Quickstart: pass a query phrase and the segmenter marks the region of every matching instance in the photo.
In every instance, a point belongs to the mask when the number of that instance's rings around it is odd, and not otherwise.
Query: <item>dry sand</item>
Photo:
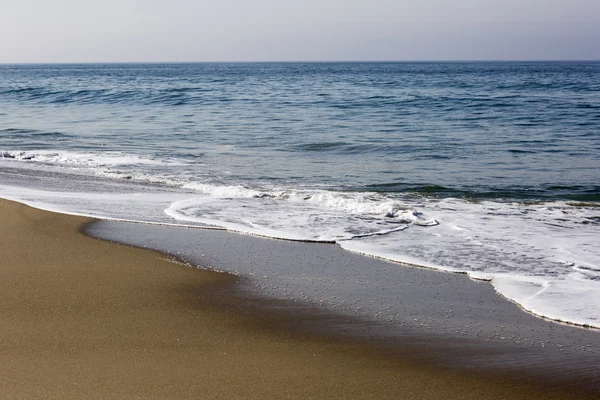
[[[235,291],[235,277],[194,269],[168,259],[160,253],[92,239],[78,232],[90,219],[46,212],[8,201],[0,201],[1,228],[0,297],[0,397],[15,399],[41,398],[74,399],[100,398],[229,399],[245,398],[360,399],[569,399],[598,398],[598,393],[563,388],[486,373],[477,374],[428,364],[422,350],[386,353],[380,346],[312,335],[298,330],[276,327],[277,317],[235,304],[243,299],[224,301],[224,293]]]

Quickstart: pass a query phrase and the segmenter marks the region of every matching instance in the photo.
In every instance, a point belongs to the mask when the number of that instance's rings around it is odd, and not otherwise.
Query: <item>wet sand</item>
[[[87,237],[79,232],[91,219],[45,212],[12,202],[0,201],[2,258],[0,264],[0,390],[3,397],[16,399],[39,398],[79,399],[96,398],[320,398],[433,399],[446,398],[475,399],[570,399],[598,398],[597,386],[574,386],[542,380],[520,378],[505,371],[467,370],[439,362],[439,352],[460,354],[460,345],[450,346],[442,340],[407,338],[396,339],[393,347],[384,340],[374,342],[301,327],[326,322],[335,316],[308,310],[259,305],[267,300],[242,295],[235,276],[190,268],[158,252],[111,243]]]
[[[266,310],[278,315],[277,326],[286,325],[295,331],[311,331],[319,335],[327,334],[385,345],[387,353],[411,351],[439,366],[494,373],[506,373],[512,376],[562,384],[569,387],[600,388],[600,331],[544,320],[525,312],[515,304],[498,295],[489,282],[473,281],[464,274],[454,274],[390,262],[349,252],[334,244],[296,242],[266,238],[220,230],[211,230],[108,221],[97,221],[87,226],[85,232],[92,236],[162,251],[188,260],[191,264],[236,274],[239,278],[234,291],[229,290],[219,302],[237,301],[236,306],[243,305],[265,314]]]

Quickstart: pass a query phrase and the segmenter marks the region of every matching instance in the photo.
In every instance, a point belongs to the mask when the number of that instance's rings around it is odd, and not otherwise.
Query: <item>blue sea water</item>
[[[600,62],[508,63],[247,63],[48,65],[0,65],[0,196],[66,212],[154,223],[212,226],[284,239],[337,242],[342,248],[392,260],[457,272],[490,281],[499,292],[535,314],[578,324],[600,326]]]

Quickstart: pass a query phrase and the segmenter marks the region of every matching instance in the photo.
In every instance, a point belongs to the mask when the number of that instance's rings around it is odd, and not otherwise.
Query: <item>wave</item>
[[[58,132],[50,132],[37,130],[33,129],[11,128],[7,128],[5,129],[0,129],[0,138],[5,139],[14,139],[33,138],[37,138],[64,139],[68,139],[74,136],[64,133]]]
[[[89,103],[93,103],[102,98],[106,98],[110,91],[107,89],[100,89],[96,90],[88,89],[83,90],[79,89],[71,90],[55,90],[44,87],[25,87],[21,88],[7,89],[0,91],[0,98],[4,97],[7,99],[25,101],[31,101],[48,104]]]
[[[509,149],[508,152],[515,154],[534,154],[537,152],[535,151],[526,150],[518,149]]]
[[[330,209],[357,215],[365,215],[383,217],[392,219],[396,222],[425,226],[432,226],[438,223],[433,219],[427,219],[419,211],[412,211],[404,204],[397,200],[393,200],[386,196],[382,196],[375,193],[354,193],[323,191],[314,191],[268,190],[259,190],[238,185],[232,186],[201,183],[184,184],[184,188],[189,188],[218,199],[242,199],[275,200],[288,203],[287,205],[296,204],[311,205],[317,209],[322,208]]]
[[[303,152],[326,152],[328,151],[347,147],[350,143],[342,142],[314,142],[316,143],[311,143],[299,145],[293,149]]]
[[[220,226],[232,230],[290,240],[315,241],[329,242],[392,233],[413,226],[427,227],[438,225],[437,221],[417,210],[412,209],[400,201],[372,193],[351,193],[320,191],[304,191],[276,190],[264,191],[237,186],[227,186],[204,184],[193,184],[185,187],[197,189],[199,196],[174,203],[164,212],[179,221],[186,221]]]
[[[4,99],[23,102],[32,102],[42,104],[134,104],[151,105],[160,104],[173,106],[187,104],[199,105],[205,101],[202,95],[206,91],[192,87],[175,90],[171,88],[159,89],[124,89],[110,88],[88,89],[54,89],[46,87],[26,87],[0,90],[0,99]]]
[[[33,150],[29,151],[21,150],[2,150],[0,153],[0,158],[34,162],[58,166],[76,167],[93,168],[111,166],[157,165],[172,164],[180,165],[180,161],[166,159],[158,160],[151,157],[146,157],[123,152],[87,152],[65,151],[41,150]]]
[[[20,151],[0,151],[0,158],[13,159],[26,160],[30,160],[35,158],[35,154],[33,153],[24,152]]]
[[[304,153],[331,153],[343,155],[355,155],[371,153],[404,153],[409,151],[406,146],[391,146],[385,143],[366,143],[362,144],[345,142],[314,142],[302,144],[279,149],[282,151]]]
[[[591,184],[587,186],[579,185],[546,185],[535,188],[521,187],[481,187],[476,190],[468,188],[453,187],[431,184],[416,184],[408,182],[390,182],[365,185],[365,189],[376,192],[404,193],[408,194],[413,193],[427,197],[440,198],[461,198],[467,200],[480,201],[493,199],[497,200],[529,202],[534,201],[548,201],[571,200],[582,202],[600,202],[600,186]]]

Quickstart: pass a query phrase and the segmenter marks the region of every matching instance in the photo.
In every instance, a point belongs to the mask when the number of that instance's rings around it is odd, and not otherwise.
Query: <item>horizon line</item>
[[[114,64],[215,64],[259,64],[276,63],[280,64],[305,63],[321,64],[332,63],[429,63],[538,63],[561,62],[600,62],[600,58],[596,59],[533,59],[529,60],[525,59],[494,59],[436,60],[337,60],[289,60],[283,61],[279,60],[229,61],[63,61],[41,62],[0,62],[1,66],[12,65],[91,65]]]

